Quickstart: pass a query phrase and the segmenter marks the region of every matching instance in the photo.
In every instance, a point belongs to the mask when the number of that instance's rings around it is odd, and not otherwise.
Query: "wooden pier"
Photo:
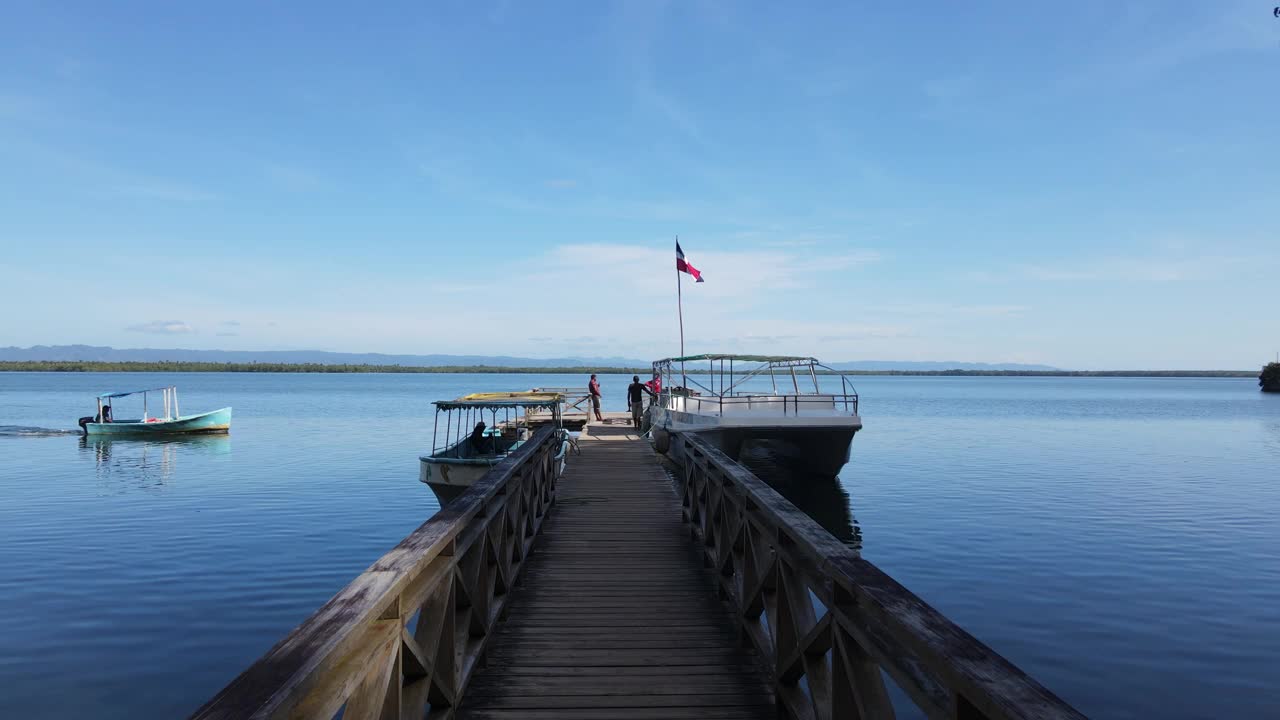
[[[556,508],[544,526],[536,554],[530,558],[504,621],[492,639],[486,667],[475,674],[458,716],[480,720],[623,717],[632,718],[773,718],[772,688],[755,655],[740,645],[733,617],[716,598],[715,585],[703,569],[686,529],[682,531],[679,500],[668,476],[636,432],[620,424],[592,426],[557,485]]]
[[[1078,712],[841,543],[740,465],[695,435],[674,435],[670,452],[674,481],[644,439],[622,424],[590,425],[563,475],[557,477],[557,443],[548,427],[371,566],[195,713],[194,718],[502,719],[796,718],[806,720],[896,717],[886,678],[902,690],[898,697],[930,718],[1081,718]]]

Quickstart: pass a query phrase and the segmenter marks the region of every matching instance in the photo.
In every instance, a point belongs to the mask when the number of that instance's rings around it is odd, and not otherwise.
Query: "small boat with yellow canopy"
[[[490,468],[521,447],[532,435],[533,425],[550,423],[562,442],[558,467],[562,472],[567,449],[573,441],[563,427],[561,407],[565,396],[550,392],[494,392],[469,394],[453,400],[433,402],[436,410],[431,454],[420,456],[420,480],[431,488],[443,506],[463,492],[486,474]]]

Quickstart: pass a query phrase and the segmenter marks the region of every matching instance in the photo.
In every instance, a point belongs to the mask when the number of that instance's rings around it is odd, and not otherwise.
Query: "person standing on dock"
[[[631,412],[633,424],[637,429],[641,427],[643,411],[644,407],[643,402],[643,396],[646,392],[652,399],[656,399],[656,395],[647,385],[640,382],[638,376],[633,376],[633,381],[628,388],[628,401]]]
[[[595,374],[590,375],[589,390],[595,417],[597,421],[603,423],[603,418],[601,414],[601,394],[600,385]]]
[[[654,395],[661,393],[661,378],[659,373],[655,372],[652,379],[645,384]]]

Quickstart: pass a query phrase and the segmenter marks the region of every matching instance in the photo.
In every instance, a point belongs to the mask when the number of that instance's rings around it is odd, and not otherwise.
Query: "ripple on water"
[[[1264,402],[1246,381],[995,378],[859,378],[865,426],[853,442],[853,459],[836,483],[769,477],[832,532],[862,546],[864,555],[1094,718],[1269,717],[1280,682],[1280,568],[1274,544],[1280,536],[1280,402]],[[231,437],[197,442],[112,441],[21,433],[11,428],[62,428],[81,414],[87,397],[119,384],[115,375],[1,375],[0,478],[0,680],[9,714],[30,717],[161,717],[186,715],[437,509],[430,492],[417,481],[417,456],[430,441],[430,401],[471,391],[579,384],[582,379],[562,376],[299,376],[197,374],[183,377],[183,407],[235,406],[237,421]],[[165,385],[166,377],[131,377],[131,383]],[[630,376],[605,382],[623,388]]]
[[[80,431],[76,429],[38,427],[14,425],[0,425],[0,438],[10,437],[17,438],[33,438],[70,436],[81,435]]]

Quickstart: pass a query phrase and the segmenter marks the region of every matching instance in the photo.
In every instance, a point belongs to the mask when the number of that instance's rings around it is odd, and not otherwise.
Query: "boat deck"
[[[565,412],[562,417],[562,423],[565,428],[575,432],[590,426],[596,426],[602,424],[595,420],[593,416],[580,412]],[[631,416],[629,412],[602,411],[601,415],[604,419],[604,424],[611,425],[629,425]],[[536,427],[543,424],[551,423],[550,418],[544,419],[536,415],[530,424]]]
[[[502,621],[490,642],[486,666],[474,676],[457,716],[474,720],[574,718],[773,718],[776,714],[770,679],[753,652],[741,646],[733,617],[717,598],[716,587],[682,521],[680,503],[671,482],[646,441],[620,423],[588,425],[580,443],[582,458],[571,462],[558,483],[555,510],[547,520]]]

